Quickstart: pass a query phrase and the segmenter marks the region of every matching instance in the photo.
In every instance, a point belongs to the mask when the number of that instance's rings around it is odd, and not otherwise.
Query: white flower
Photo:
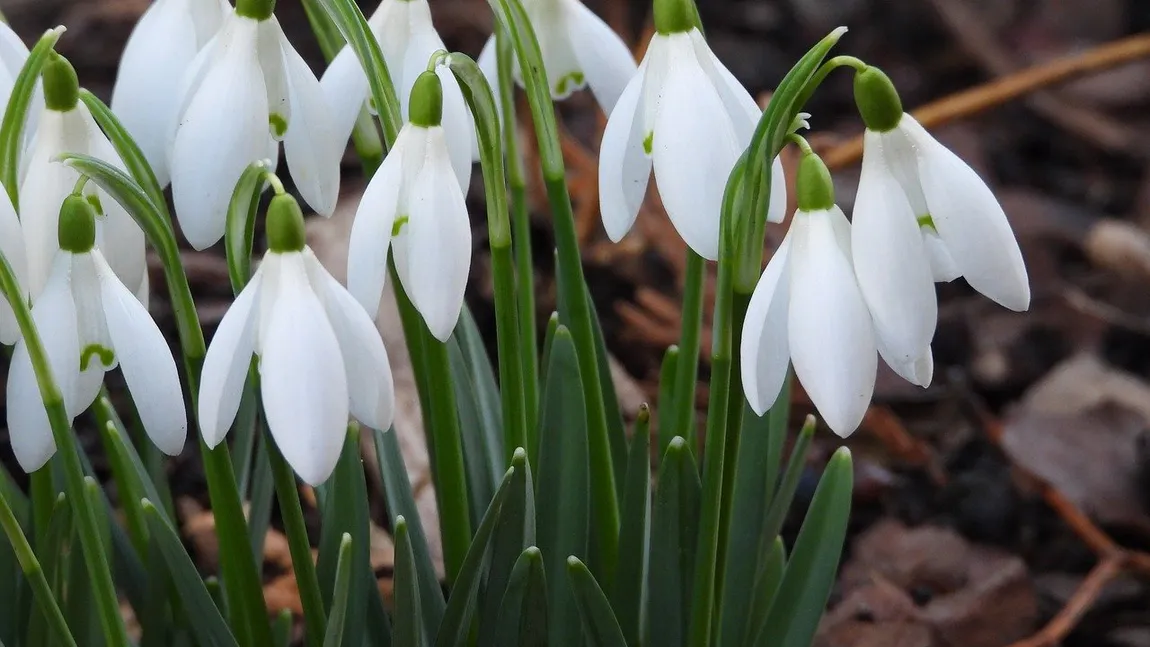
[[[167,156],[168,142],[178,105],[181,80],[198,53],[218,31],[229,6],[224,0],[156,0],[143,15],[126,43],[112,95],[111,108],[140,147],[162,187],[170,182]]]
[[[471,228],[466,206],[450,163],[445,132],[442,126],[421,126],[410,122],[402,128],[392,149],[366,189],[354,220],[348,254],[348,287],[369,313],[377,313],[387,272],[388,247],[393,248],[399,281],[435,337],[444,342],[450,337],[461,312],[471,259]]]
[[[0,21],[0,106],[8,106],[15,82],[29,55],[29,49],[7,23]],[[24,140],[26,144],[36,128],[37,121],[43,108],[43,97],[42,92],[38,86],[34,91],[27,115]],[[63,31],[61,26],[58,30]]]
[[[698,254],[713,261],[718,258],[721,201],[727,181],[735,162],[749,144],[761,112],[748,93],[712,53],[698,28],[670,34],[657,33],[652,39],[646,55],[610,115],[601,146],[599,173],[601,212],[605,229],[612,240],[618,241],[630,230],[641,206],[652,170],[665,210],[684,241]],[[785,215],[786,191],[781,162],[776,158],[772,168],[772,183],[768,219],[779,223]]]
[[[186,239],[198,250],[215,244],[224,234],[227,207],[238,178],[250,163],[267,158],[278,159],[278,141],[282,139],[291,176],[307,203],[320,214],[330,217],[336,205],[340,181],[339,164],[345,146],[336,137],[329,106],[315,76],[286,38],[274,15],[260,21],[229,11],[215,38],[201,50],[183,78],[169,157],[176,214]]]
[[[553,98],[564,99],[575,91],[588,86],[605,113],[610,114],[636,69],[634,58],[626,44],[605,22],[578,0],[526,0],[523,4],[540,46],[543,63]],[[497,87],[498,72],[495,39],[493,35],[483,49],[477,62],[493,87]],[[516,60],[513,64],[513,72],[518,82],[522,84],[521,71]]]
[[[784,241],[769,262],[750,300],[741,341],[741,370],[746,396],[753,410],[760,415],[772,406],[780,391],[790,362],[807,394],[832,431],[845,438],[861,423],[873,393],[877,364],[876,344],[870,315],[856,281],[851,262],[850,224],[836,205],[828,210],[798,211]]]
[[[447,49],[435,28],[427,0],[383,0],[368,22],[371,32],[380,44],[385,61],[401,103],[401,113],[406,119],[410,93],[417,77],[426,70],[432,53]],[[333,111],[336,135],[340,142],[347,142],[357,118],[370,96],[367,78],[354,52],[346,45],[335,58],[323,76],[321,84]],[[478,142],[472,115],[454,75],[442,65],[435,69],[444,88],[443,124],[446,131],[451,159],[462,188],[465,192],[470,183],[472,162],[478,160]]]
[[[120,281],[101,251],[89,243],[85,252],[62,250],[55,255],[47,283],[31,311],[69,418],[73,419],[94,401],[105,373],[119,365],[146,432],[159,449],[172,456],[181,452],[187,433],[186,412],[175,361],[163,335],[135,294]],[[7,421],[15,454],[22,468],[30,472],[40,468],[55,452],[55,444],[24,339],[15,347],[7,384]]]
[[[8,261],[21,291],[21,296],[27,300],[27,264],[24,240],[20,221],[4,188],[0,186],[0,251]],[[12,309],[7,300],[0,296],[0,344],[9,345],[16,343],[21,334]]]
[[[66,60],[53,54],[45,66],[44,82],[48,98],[31,145],[19,191],[19,209],[27,256],[27,289],[34,302],[43,289],[57,251],[59,214],[64,199],[71,194],[80,176],[78,172],[56,161],[57,156],[66,153],[87,154],[126,171],[125,165],[84,104],[75,100],[77,88],[74,71]],[[97,209],[97,244],[120,280],[133,292],[138,291],[145,278],[146,269],[144,232],[118,203],[90,181],[83,190]]]
[[[332,472],[342,450],[349,413],[371,428],[387,430],[392,421],[394,398],[392,376],[381,337],[361,305],[324,269],[309,248],[283,253],[270,250],[249,283],[238,296],[217,329],[204,362],[198,410],[200,429],[209,448],[221,443],[237,413],[252,354],[258,356],[263,404],[270,432],[289,463],[304,480],[314,485],[324,482]]]

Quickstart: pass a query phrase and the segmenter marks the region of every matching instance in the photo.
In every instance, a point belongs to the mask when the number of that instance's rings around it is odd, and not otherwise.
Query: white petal
[[[212,449],[223,440],[237,414],[248,370],[255,348],[257,321],[255,309],[263,286],[264,267],[263,264],[240,293],[225,314],[212,338],[204,360],[198,402],[197,418],[204,441]]]
[[[789,233],[772,257],[757,284],[748,306],[740,346],[742,379],[747,400],[753,410],[761,416],[772,406],[781,391],[790,363],[790,354],[788,334],[788,314],[790,298],[790,280],[788,259],[791,238]]]
[[[331,109],[316,78],[301,57],[280,32],[292,112],[284,145],[284,149],[291,175],[305,201],[322,216],[330,217],[334,212],[338,198],[340,182],[340,162],[345,149],[345,142],[339,140],[329,113]]]
[[[573,43],[568,31],[568,11],[556,7],[551,2],[530,4],[526,7],[530,15],[530,20],[540,46],[544,68],[551,90],[552,97],[556,100],[565,99],[575,91],[585,87],[587,82],[585,72],[575,52]]]
[[[412,186],[408,202],[410,221],[407,227],[409,257],[406,262],[408,270],[404,280],[404,287],[434,336],[442,342],[449,338],[458,320],[462,307],[471,259],[471,229],[465,202],[457,186],[447,153],[442,128],[428,128],[427,160]],[[397,253],[396,264],[401,261]]]
[[[230,39],[216,43],[222,53],[211,65],[177,127],[171,162],[176,213],[185,236],[195,249],[203,249],[214,244],[223,236],[228,204],[238,178],[250,163],[266,156],[268,143],[268,106],[263,76],[257,63],[255,38],[256,22],[249,19],[236,18]]]
[[[913,135],[913,125],[917,124],[911,116],[904,114],[897,129],[876,135],[882,141],[885,163],[902,188],[913,212],[916,217],[929,215],[929,207],[923,194],[919,166],[919,157],[921,153]]]
[[[472,149],[477,149],[475,128],[472,115],[467,105],[458,83],[453,74],[445,66],[439,65],[435,71],[441,81],[443,92],[443,106],[442,121],[452,166],[462,193],[466,195],[471,182],[473,158]]]
[[[394,409],[394,384],[386,350],[379,332],[360,304],[323,268],[310,249],[304,249],[305,262],[311,284],[324,306],[326,314],[338,341],[347,377],[351,414],[366,425],[375,429],[386,430],[392,424]]]
[[[149,437],[160,450],[169,455],[177,455],[182,451],[187,435],[187,416],[176,364],[167,343],[155,322],[134,294],[120,282],[99,253],[94,252],[105,318],[113,349],[143,426]]]
[[[478,66],[486,78],[494,93],[498,98],[498,90],[499,86],[497,50],[495,35],[491,35],[486,41],[476,61]],[[497,105],[501,102],[497,101]]]
[[[817,409],[832,431],[843,437],[853,432],[861,422],[873,394],[877,365],[877,355],[870,315],[858,287],[850,261],[835,231],[834,214],[823,211],[799,214],[792,225],[791,272],[791,298],[788,324],[792,360],[796,374]]]
[[[11,358],[6,388],[7,427],[12,448],[18,463],[25,472],[32,472],[41,468],[55,452],[56,447],[25,341],[20,339]]]
[[[920,351],[918,355],[906,361],[898,360],[884,345],[880,338],[876,337],[877,347],[880,356],[887,365],[898,375],[908,382],[924,388],[928,387],[932,380],[934,367],[932,349],[928,346],[924,351]]]
[[[934,282],[950,282],[961,276],[961,272],[944,243],[936,231],[929,227],[919,227],[925,249],[931,265]]]
[[[98,197],[98,204],[104,210],[97,222],[97,246],[105,253],[109,263],[119,278],[125,285],[136,286],[140,285],[146,272],[145,234],[137,223],[117,201],[90,181],[85,188],[85,195]],[[85,105],[79,104],[76,110],[83,120],[88,130],[88,153],[126,172],[126,167],[108,139],[101,131]]]
[[[29,49],[7,23],[0,22],[0,105],[7,106],[16,79],[29,55]],[[30,142],[36,130],[39,118],[44,109],[42,88],[40,84],[35,84],[32,97],[26,117],[24,140],[25,146]]]
[[[21,298],[27,299],[26,285],[27,265],[23,235],[20,222],[6,192],[0,187],[0,251],[7,260],[21,289]],[[13,345],[20,337],[20,331],[12,309],[6,299],[0,298],[0,344]]]
[[[571,47],[586,79],[588,85],[605,113],[610,115],[625,87],[636,73],[637,67],[631,51],[619,36],[597,15],[577,0],[564,0],[561,11],[565,14]]]
[[[334,468],[342,449],[348,418],[348,385],[338,341],[320,302],[309,286],[300,254],[284,254],[282,260],[284,267],[279,292],[272,312],[260,359],[261,388],[268,427],[278,447],[297,473],[309,484],[317,485],[326,480]]]
[[[273,16],[258,23],[257,47],[259,66],[263,74],[268,106],[268,125],[271,136],[278,141],[284,139],[286,131],[281,130],[282,126],[292,123],[294,103],[290,98],[289,77],[295,73],[288,68],[287,51],[291,49],[276,18]]]
[[[55,156],[66,151],[87,153],[88,133],[82,120],[73,118],[74,114],[45,110],[33,149],[28,156],[27,172],[21,184],[19,195],[21,225],[24,237],[27,263],[28,291],[34,302],[43,289],[56,253],[59,248],[58,237],[59,210],[64,199],[72,191],[79,174],[67,166],[51,161]]]
[[[334,136],[341,146],[345,146],[354,128],[355,123],[369,96],[369,88],[367,78],[354,52],[349,46],[345,46],[333,60],[324,73],[320,82],[321,88],[329,106]]]
[[[1029,308],[1030,294],[1027,273],[1019,247],[1006,216],[990,189],[967,164],[932,138],[933,145],[927,147],[925,141],[920,141],[920,173],[924,193],[936,228],[962,275],[972,287],[1003,306],[1016,311],[1023,311]]]
[[[643,202],[651,174],[652,161],[644,149],[646,130],[640,110],[645,71],[647,66],[645,61],[639,71],[626,86],[610,115],[602,138],[599,169],[600,205],[604,227],[612,241],[618,242],[632,227]]]
[[[86,410],[95,399],[103,382],[105,372],[115,367],[118,361],[107,325],[102,300],[101,289],[93,253],[72,254],[72,292],[76,308],[76,322],[80,351],[80,372],[73,389],[71,402],[76,415]]]
[[[713,53],[702,34],[696,29],[692,29],[688,34],[700,65],[716,89],[734,125],[738,140],[744,149],[749,144],[762,112],[755,100],[722,62]]]
[[[378,311],[388,271],[388,255],[396,218],[410,214],[397,214],[405,163],[418,164],[414,154],[423,154],[422,129],[404,126],[397,138],[395,145],[369,183],[362,197],[353,222],[349,244],[347,278],[349,290],[373,319]],[[414,142],[419,151],[409,150]]]
[[[717,260],[719,251],[719,221],[722,198],[728,177],[742,150],[738,144],[733,126],[715,89],[692,56],[687,54],[675,56],[663,87],[653,137],[653,164],[656,183],[668,215],[681,236],[695,252],[709,260]]]
[[[767,218],[768,222],[781,223],[785,220],[788,205],[787,196],[787,184],[784,169],[780,158],[776,156],[772,164],[771,184]]]
[[[892,361],[902,364],[910,363],[931,343],[937,320],[937,305],[932,272],[916,219],[896,179],[890,172],[884,157],[883,141],[877,133],[866,131],[864,156],[851,228],[853,260],[859,286],[872,316],[876,332],[889,352]]]
[[[188,4],[185,0],[160,0],[149,7],[135,27],[125,46],[112,94],[111,107],[141,149],[161,186],[166,186],[170,179],[167,163],[168,138],[179,102],[178,92],[182,77],[199,50],[195,25],[187,16]]]

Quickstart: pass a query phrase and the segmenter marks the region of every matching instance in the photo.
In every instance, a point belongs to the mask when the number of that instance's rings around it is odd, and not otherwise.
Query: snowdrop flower
[[[210,448],[221,443],[237,413],[251,357],[258,356],[262,398],[269,430],[290,465],[307,482],[317,486],[329,477],[342,450],[349,413],[371,428],[387,429],[392,421],[394,401],[393,380],[381,336],[358,302],[325,270],[305,243],[303,218],[298,203],[287,194],[274,197],[267,213],[268,251],[254,276],[226,313],[211,342],[204,363],[198,413],[203,439]]]
[[[78,100],[79,85],[74,68],[67,60],[51,52],[42,72],[45,105],[29,153],[19,192],[19,210],[27,255],[28,291],[34,302],[44,288],[59,248],[58,226],[61,204],[73,191],[80,177],[78,172],[54,160],[63,153],[88,154],[126,171],[125,166],[85,105]],[[97,244],[120,281],[134,293],[139,292],[146,278],[145,243],[144,233],[122,206],[92,183],[87,183],[83,191],[97,211]]]
[[[223,236],[228,204],[238,178],[250,163],[264,158],[278,158],[278,141],[282,140],[291,175],[307,204],[326,217],[334,211],[339,189],[339,164],[345,146],[336,138],[329,107],[316,77],[286,38],[273,12],[275,0],[239,0],[234,10],[227,11],[218,35],[201,51],[184,76],[169,157],[176,214],[186,239],[197,249],[209,248]]]
[[[407,114],[410,92],[418,76],[427,68],[430,57],[437,51],[447,50],[435,28],[427,0],[383,0],[369,21],[371,32],[380,44],[385,60],[401,102],[401,114]],[[333,111],[336,135],[340,142],[346,142],[362,109],[370,97],[367,78],[354,52],[347,45],[332,61],[320,82]],[[443,85],[443,125],[446,133],[452,163],[464,192],[470,184],[472,162],[478,160],[478,142],[472,115],[456,79],[447,68],[440,66],[435,69]]]
[[[652,169],[665,210],[682,238],[698,255],[711,260],[718,259],[721,203],[728,176],[753,134],[761,112],[753,99],[710,50],[694,19],[688,0],[661,0],[655,3],[657,31],[636,74],[627,85],[609,118],[602,141],[599,172],[601,214],[606,231],[613,241],[618,241],[631,229],[642,203]],[[772,167],[772,187],[768,216],[771,222],[781,222],[785,214],[786,196],[782,164],[777,158]]]
[[[876,68],[868,67],[855,74],[855,98],[865,122],[864,157],[853,217],[852,238],[855,270],[888,362],[902,377],[925,387],[931,380],[926,368],[938,312],[933,281],[950,281],[962,275],[972,287],[1007,308],[1018,311],[1027,310],[1031,296],[1022,255],[1005,214],[989,188],[966,163],[932,137],[914,118],[902,111],[901,102],[889,78]]]
[[[156,0],[145,12],[129,37],[120,64],[112,95],[111,107],[142,150],[162,187],[170,182],[167,156],[168,142],[178,104],[182,78],[199,52],[219,30],[229,6],[225,0]]]
[[[30,53],[28,48],[6,22],[0,22],[0,106],[7,106],[16,80]],[[25,143],[36,128],[36,124],[43,107],[43,95],[38,87],[33,94],[27,115],[27,122],[25,126]],[[62,32],[64,28],[57,26],[56,30]]]
[[[741,374],[748,402],[759,416],[772,406],[780,391],[791,362],[796,376],[831,430],[843,438],[853,432],[863,419],[873,393],[877,366],[876,346],[871,317],[853,272],[850,225],[841,210],[835,205],[829,172],[817,156],[807,153],[802,160],[797,178],[798,208],[789,232],[763,272],[748,306],[741,343]]]
[[[95,400],[105,373],[119,365],[149,438],[162,451],[172,456],[181,452],[187,434],[187,417],[176,365],[165,339],[145,307],[115,273],[97,244],[96,212],[86,197],[75,193],[65,199],[58,218],[60,251],[55,255],[47,283],[31,311],[69,419],[73,419]],[[31,473],[45,464],[56,448],[27,347],[22,339],[15,348],[7,383],[7,422],[15,455],[22,468]]]
[[[553,98],[559,101],[588,86],[605,113],[610,114],[628,82],[636,71],[635,59],[626,44],[605,22],[578,0],[524,0],[523,5],[537,38],[542,56],[542,60]],[[477,62],[493,87],[498,87],[498,68],[494,34],[482,50]],[[513,73],[521,85],[522,77],[518,62],[513,61]]]
[[[392,149],[366,189],[353,224],[348,255],[348,288],[371,314],[377,313],[387,270],[388,250],[392,247],[399,280],[434,336],[444,342],[450,337],[461,312],[471,259],[471,228],[466,206],[456,177],[452,170],[444,128],[441,124],[443,101],[441,85],[435,73],[426,71],[418,79],[413,90],[408,122],[403,127]]]

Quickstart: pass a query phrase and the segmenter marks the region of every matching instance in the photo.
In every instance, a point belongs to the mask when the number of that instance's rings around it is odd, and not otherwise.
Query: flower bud
[[[443,110],[443,95],[441,81],[434,71],[425,71],[418,76],[412,88],[408,113],[409,120],[414,126],[429,127],[441,125]]]
[[[897,91],[889,77],[877,67],[867,66],[864,70],[857,72],[854,78],[854,93],[856,104],[867,129],[877,132],[889,132],[898,126],[903,114],[902,104]]]
[[[273,198],[268,208],[266,219],[266,227],[269,250],[278,253],[298,252],[304,249],[306,238],[303,215],[297,201],[288,194],[280,194]]]
[[[273,14],[276,4],[276,0],[237,0],[235,10],[237,15],[259,21],[263,21],[269,19]]]
[[[657,32],[661,34],[671,34],[687,32],[695,28],[700,28],[697,9],[693,0],[655,0],[653,9],[654,15],[654,22]]]
[[[49,53],[48,58],[43,67],[42,75],[45,103],[47,108],[61,112],[66,112],[75,108],[78,102],[79,83],[75,69],[67,59],[53,51]]]
[[[833,183],[829,170],[821,158],[815,153],[805,153],[799,165],[796,181],[797,199],[798,210],[806,212],[823,211],[831,209],[835,204]]]
[[[85,253],[92,250],[95,240],[95,209],[85,196],[74,193],[64,199],[60,210],[58,226],[58,239],[59,245],[62,250],[74,253]]]

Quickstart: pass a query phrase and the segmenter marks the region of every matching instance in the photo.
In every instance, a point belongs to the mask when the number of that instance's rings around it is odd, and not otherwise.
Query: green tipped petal
[[[830,210],[834,205],[834,193],[833,182],[829,170],[823,161],[816,153],[805,153],[800,163],[796,182],[798,210],[808,212]]]
[[[95,240],[95,211],[91,203],[80,194],[71,194],[64,201],[61,207],[58,226],[58,237],[60,248],[65,251],[76,253],[87,253],[93,248]]]
[[[79,86],[78,79],[75,69],[67,59],[55,52],[51,52],[44,66],[42,74],[45,100],[46,106],[50,109],[62,112],[66,112],[75,108],[78,102],[79,94]]]
[[[857,107],[867,129],[878,132],[888,132],[898,126],[903,114],[902,103],[894,84],[886,74],[876,67],[870,66],[856,74],[854,80],[854,94]]]
[[[268,208],[266,220],[266,226],[269,250],[278,253],[298,252],[303,250],[306,242],[306,236],[303,215],[298,203],[291,195],[282,194],[274,197]]]
[[[422,127],[440,126],[442,120],[443,108],[443,94],[441,81],[434,71],[425,71],[418,76],[411,92],[409,111],[409,121],[414,125]]]

